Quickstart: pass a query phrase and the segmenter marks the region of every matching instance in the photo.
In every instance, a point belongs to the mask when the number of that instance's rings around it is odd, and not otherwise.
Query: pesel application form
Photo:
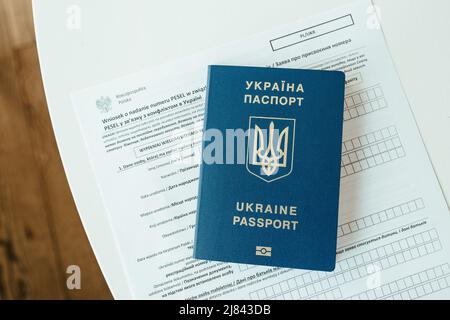
[[[362,1],[307,20],[298,22],[174,63],[149,70],[75,93],[72,98],[91,161],[116,240],[124,267],[134,298],[145,299],[411,299],[448,297],[450,290],[450,235],[446,231],[450,226],[450,215],[384,41],[383,35],[370,1]],[[346,94],[344,112],[344,137],[342,145],[341,188],[336,270],[332,273],[231,264],[192,259],[207,68],[208,64],[220,64],[338,70],[346,72]],[[311,189],[321,187],[311,180]]]

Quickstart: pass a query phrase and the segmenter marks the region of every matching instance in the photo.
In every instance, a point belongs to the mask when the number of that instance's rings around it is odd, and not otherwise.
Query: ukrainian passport
[[[335,267],[339,197],[345,79],[344,72],[290,69],[226,66],[210,66],[208,73],[208,86],[205,117],[194,251],[194,258],[199,259],[237,263],[325,271],[333,271]]]

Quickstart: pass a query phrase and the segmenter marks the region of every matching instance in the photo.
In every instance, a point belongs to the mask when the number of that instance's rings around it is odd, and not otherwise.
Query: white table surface
[[[130,294],[117,252],[113,244],[113,236],[108,223],[81,135],[70,101],[70,92],[89,87],[146,68],[236,40],[254,33],[346,4],[349,0],[225,0],[157,1],[141,0],[39,0],[33,2],[37,42],[47,99],[59,149],[77,207],[92,246],[104,275],[115,298],[122,299],[130,298]],[[448,200],[450,200],[450,88],[450,18],[450,0],[379,0],[374,2],[381,9],[381,20],[388,44],[436,171]],[[80,28],[77,28],[77,12],[80,13]]]

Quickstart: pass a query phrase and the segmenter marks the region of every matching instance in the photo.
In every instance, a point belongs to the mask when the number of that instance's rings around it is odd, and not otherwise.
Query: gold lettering
[[[261,204],[256,204],[255,207],[255,212],[260,213],[264,212],[263,211],[263,205]]]

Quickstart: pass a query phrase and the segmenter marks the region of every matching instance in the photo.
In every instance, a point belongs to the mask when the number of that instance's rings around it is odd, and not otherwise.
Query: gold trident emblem
[[[266,148],[264,141],[264,137],[262,129],[257,125],[255,125],[253,149],[253,153],[252,164],[255,165],[261,166],[262,170],[266,176],[271,176],[281,167],[286,167],[289,138],[289,127],[286,127],[279,136],[275,148],[274,143],[274,139],[275,131],[273,122],[271,122],[269,127],[268,138],[268,143]]]

